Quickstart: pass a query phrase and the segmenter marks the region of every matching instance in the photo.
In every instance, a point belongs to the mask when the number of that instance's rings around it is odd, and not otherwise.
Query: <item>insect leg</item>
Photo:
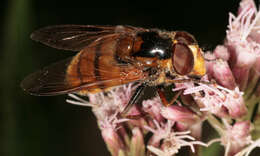
[[[146,84],[142,83],[144,84],[142,84],[136,88],[135,92],[134,93],[128,103],[125,107],[123,111],[120,113],[124,116],[125,116],[136,102],[137,102],[143,93],[144,90],[146,86]]]
[[[171,98],[170,105],[172,105],[183,92],[181,89],[179,92],[178,90],[172,99]]]
[[[162,87],[157,87],[157,92],[164,106],[169,106],[169,103],[167,99],[166,98],[165,93]]]
[[[172,105],[177,99],[181,94],[183,91],[181,90],[182,91],[177,91],[177,92],[173,97],[169,103],[168,100],[166,98],[165,93],[162,87],[157,87],[157,91],[162,102],[164,106],[167,106],[165,107]]]

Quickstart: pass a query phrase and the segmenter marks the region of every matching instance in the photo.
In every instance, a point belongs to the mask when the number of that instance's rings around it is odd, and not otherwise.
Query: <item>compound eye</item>
[[[175,35],[175,40],[177,40],[179,44],[180,43],[186,44],[188,45],[192,45],[197,44],[197,42],[194,37],[190,34],[184,31],[177,31]]]
[[[178,74],[182,75],[186,75],[191,72],[194,66],[194,59],[193,54],[189,47],[185,44],[179,43],[173,45],[173,54],[172,58],[173,66],[174,69],[177,73]]]

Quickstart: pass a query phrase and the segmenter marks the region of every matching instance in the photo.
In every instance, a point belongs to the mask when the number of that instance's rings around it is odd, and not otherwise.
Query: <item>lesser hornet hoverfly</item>
[[[79,51],[75,56],[49,66],[41,70],[30,75],[24,79],[21,85],[23,89],[33,95],[44,96],[72,93],[77,93],[83,95],[90,93],[96,93],[105,91],[113,87],[133,82],[137,82],[141,84],[136,90],[125,109],[125,113],[135,103],[146,86],[155,86],[164,105],[170,105],[166,99],[163,90],[164,85],[183,82],[185,76],[191,79],[195,77],[200,77],[204,75],[206,71],[202,52],[193,36],[187,32],[181,31],[164,31],[157,29],[146,29],[138,27],[126,26],[110,26],[88,25],[59,25],[57,26],[51,26],[40,29],[32,33],[31,38],[53,48],[74,51]]]

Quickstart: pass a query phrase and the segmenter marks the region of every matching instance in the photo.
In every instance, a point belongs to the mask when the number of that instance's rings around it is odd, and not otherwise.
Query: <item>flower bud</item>
[[[207,72],[208,79],[212,79],[213,75],[213,71],[214,67],[213,69],[214,63],[216,61],[207,61],[205,62],[206,68],[206,74]]]
[[[216,47],[214,51],[214,56],[215,54],[216,58],[221,59],[226,61],[229,60],[230,55],[227,48],[224,46],[220,46],[220,45]]]
[[[218,83],[223,86],[229,89],[234,89],[236,86],[235,80],[233,76],[232,72],[229,67],[226,61],[219,60],[215,61],[215,62],[213,66],[213,76]]]
[[[120,150],[123,150],[124,146],[122,141],[117,133],[115,129],[109,127],[107,128],[102,129],[102,136],[109,150],[112,155],[113,156],[118,156]]]
[[[248,81],[250,68],[255,64],[256,59],[256,55],[249,50],[251,49],[242,48],[241,46],[237,46],[237,53],[238,53],[236,65],[232,68],[233,74],[236,80],[236,82],[239,86],[240,90],[244,90],[246,88]]]
[[[247,109],[245,104],[244,101],[242,94],[240,93],[239,92],[238,88],[236,88],[235,91],[227,95],[226,98],[224,105],[228,110],[229,114],[232,118],[236,118],[241,117],[247,113]]]
[[[206,73],[207,74],[209,81],[212,77],[212,73],[214,60],[217,58],[216,57],[211,51],[207,51],[204,55],[204,57],[206,60],[205,59]]]
[[[225,42],[225,46],[226,46],[229,52],[229,58],[228,63],[231,69],[235,66],[237,59],[237,54],[235,49],[236,45],[236,44],[231,41],[227,40]]]
[[[228,150],[228,155],[231,156],[235,155],[237,153],[242,150],[245,146],[249,144],[251,140],[250,133],[250,122],[248,121],[244,121],[242,122],[238,122],[236,123],[232,126],[228,126],[226,130],[225,135],[222,136],[222,140],[221,143],[227,148],[229,148],[225,150]],[[227,147],[228,145],[229,143],[229,147]]]
[[[133,135],[131,140],[130,151],[130,155],[137,156],[141,156],[145,155],[145,146],[144,144],[143,135],[140,129],[136,127],[136,128],[133,129],[132,132]]]
[[[163,107],[161,110],[161,112],[162,116],[166,118],[167,119],[174,121],[187,123],[190,124],[194,123],[199,120],[199,117],[191,111],[184,107],[175,105],[174,105],[167,107]]]

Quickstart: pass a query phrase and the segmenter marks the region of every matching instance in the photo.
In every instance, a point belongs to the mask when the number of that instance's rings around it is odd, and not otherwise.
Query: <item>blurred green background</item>
[[[95,118],[89,108],[71,105],[65,102],[67,96],[45,97],[37,97],[31,96],[22,91],[20,87],[20,83],[25,76],[49,64],[73,55],[76,53],[53,49],[32,41],[29,37],[31,32],[38,28],[49,25],[66,24],[88,24],[121,25],[125,24],[144,27],[148,28],[153,27],[170,30],[185,30],[195,35],[201,46],[208,50],[213,49],[217,44],[221,44],[223,41],[228,20],[228,12],[236,13],[239,1],[235,0],[223,1],[203,1],[193,0],[181,2],[176,0],[173,0],[169,3],[159,1],[146,3],[144,2],[123,1],[119,2],[107,1],[98,1],[76,0],[72,1],[52,0],[2,0],[0,4],[0,44],[0,69],[1,73],[0,80],[1,85],[0,96],[0,156],[18,156],[22,155],[31,156],[52,156],[56,155],[69,156],[109,155],[103,142],[96,124]],[[121,3],[121,7],[108,8],[108,6],[116,6]],[[101,8],[106,5],[107,7]]]

